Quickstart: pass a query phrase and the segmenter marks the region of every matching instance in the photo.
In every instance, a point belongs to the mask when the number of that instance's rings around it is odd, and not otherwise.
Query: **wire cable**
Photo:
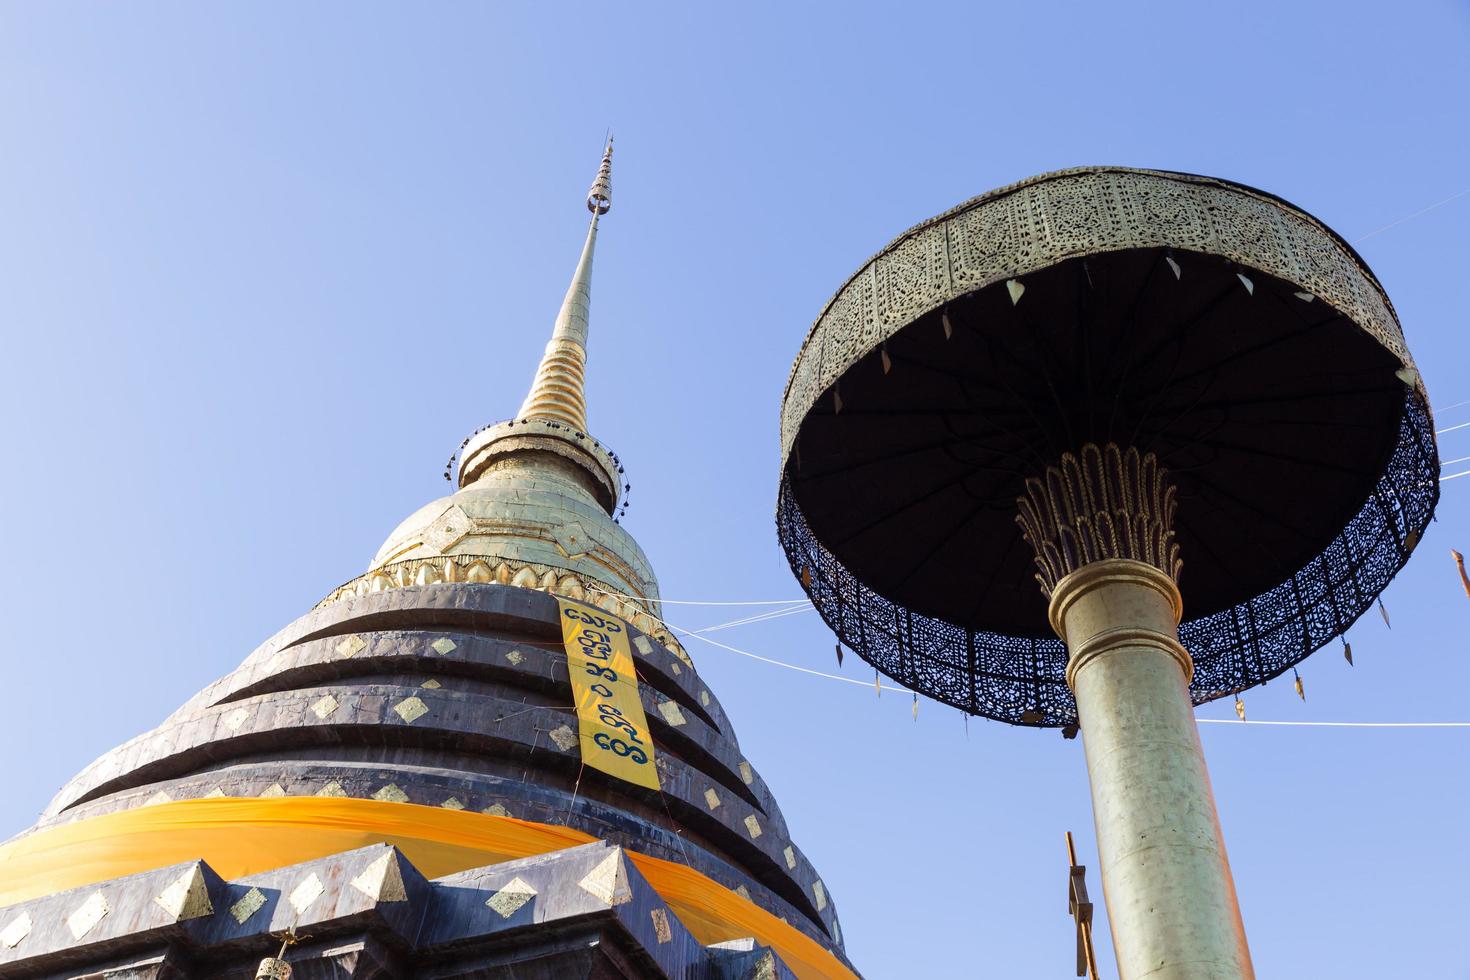
[[[1452,404],[1448,406],[1440,407],[1435,407],[1434,410],[1437,413],[1442,413],[1451,411],[1465,406],[1470,405],[1470,400],[1466,400]]]
[[[865,681],[824,672],[758,655],[708,638],[696,632],[685,629],[665,621],[664,625],[676,632],[699,640],[705,643],[738,655],[780,667],[815,676],[864,687],[875,686]],[[884,690],[910,695],[916,692],[906,688],[878,685]]]
[[[1470,187],[1453,195],[1385,225],[1353,240],[1355,245],[1454,201],[1470,193]]]
[[[810,602],[803,602],[793,607],[764,613],[702,628],[693,632],[704,634],[746,625],[751,625],[809,611],[813,608]]]
[[[1197,718],[1198,723],[1243,726],[1316,727],[1349,728],[1470,728],[1470,722],[1339,722],[1317,721],[1288,721],[1270,720],[1248,721],[1225,718]]]

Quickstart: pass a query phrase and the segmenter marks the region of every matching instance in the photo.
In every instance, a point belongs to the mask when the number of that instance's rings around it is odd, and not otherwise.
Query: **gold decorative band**
[[[1177,582],[1182,564],[1174,537],[1175,490],[1153,453],[1141,454],[1133,446],[1124,451],[1112,442],[1103,447],[1088,442],[1078,455],[1063,453],[1059,465],[1047,467],[1042,477],[1026,480],[1026,494],[1017,499],[1018,513],[1016,519],[1035,554],[1036,577],[1046,596],[1051,597],[1062,578],[1091,563],[1109,559],[1129,559],[1155,567]]]
[[[693,660],[671,630],[649,609],[657,600],[641,599],[609,592],[607,586],[589,577],[563,568],[537,563],[479,555],[448,555],[397,561],[380,566],[340,586],[314,607],[321,608],[337,602],[397,588],[460,582],[484,584],[496,583],[532,589],[594,605],[628,622],[666,648],[693,670]]]

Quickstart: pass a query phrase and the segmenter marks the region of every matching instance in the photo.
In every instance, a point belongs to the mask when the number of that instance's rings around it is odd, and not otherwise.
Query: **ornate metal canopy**
[[[1027,484],[1088,443],[1116,443],[1154,454],[1177,489],[1177,532],[1185,607],[1181,638],[1194,659],[1191,693],[1198,704],[1269,680],[1349,628],[1405,563],[1438,501],[1438,461],[1427,397],[1385,291],[1350,245],[1309,215],[1272,195],[1212,177],[1122,168],[1084,168],[1043,175],[979,197],[906,232],[862,267],[825,306],[796,359],[783,401],[778,532],[793,569],[838,638],[895,680],[975,714],[1020,724],[1053,726],[1073,723],[1077,712],[1064,678],[1067,652],[1048,627],[1032,553],[1015,518]]]

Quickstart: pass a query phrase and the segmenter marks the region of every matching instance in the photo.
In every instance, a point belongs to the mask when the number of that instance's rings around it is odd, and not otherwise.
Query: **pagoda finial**
[[[587,202],[588,209],[598,215],[606,214],[610,210],[611,202],[611,160],[613,149],[612,136],[608,135],[605,152],[596,177],[588,193]]]
[[[518,418],[546,418],[563,422],[580,432],[586,432],[585,378],[586,348],[589,315],[592,265],[599,217],[610,209],[612,142],[610,136],[597,174],[587,196],[587,206],[593,215],[579,261],[555,322],[554,329],[528,395],[520,410]]]

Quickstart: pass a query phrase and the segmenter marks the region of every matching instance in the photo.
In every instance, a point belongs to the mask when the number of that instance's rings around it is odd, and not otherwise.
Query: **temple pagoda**
[[[611,143],[586,201],[592,215],[585,244],[528,396],[515,417],[474,432],[457,455],[457,489],[413,513],[392,532],[364,573],[336,589],[150,731],[103,755],[61,788],[36,825],[0,847],[0,974],[5,977],[218,978],[700,978],[851,977],[835,907],[715,696],[660,617],[658,582],[644,551],[616,519],[627,484],[619,458],[589,432],[584,391],[593,257],[599,222],[611,205]]]

